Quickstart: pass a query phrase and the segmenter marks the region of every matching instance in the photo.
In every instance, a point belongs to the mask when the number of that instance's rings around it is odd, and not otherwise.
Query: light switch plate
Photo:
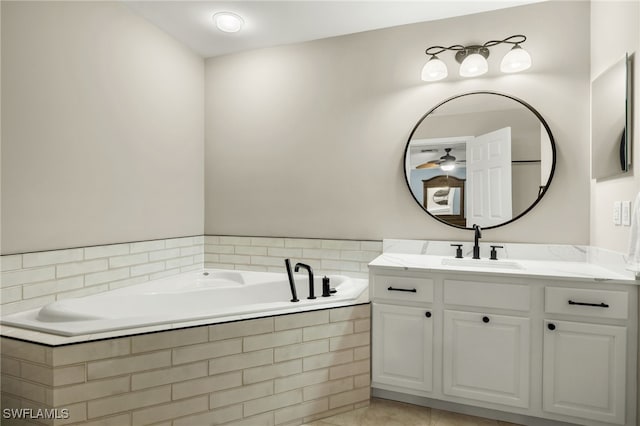
[[[631,222],[631,201],[623,201],[622,204],[622,217],[621,219],[622,225],[626,226],[630,226]]]
[[[613,207],[613,222],[616,226],[621,224],[621,215],[622,205],[621,201],[615,201]]]

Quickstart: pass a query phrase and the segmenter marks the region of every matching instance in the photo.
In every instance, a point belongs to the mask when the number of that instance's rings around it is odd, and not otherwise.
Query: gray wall
[[[558,144],[558,163],[553,185],[544,200],[530,215],[504,228],[487,231],[484,238],[501,241],[584,243],[589,242],[589,4],[585,2],[549,2],[430,23],[423,23],[207,59],[205,85],[201,59],[118,3],[2,3],[2,253],[8,253],[195,234],[205,233],[274,236],[370,239],[389,238],[469,239],[471,234],[441,225],[423,212],[414,202],[405,184],[402,155],[410,130],[425,112],[449,96],[473,90],[494,90],[520,97],[537,108],[548,121]],[[483,78],[426,84],[418,80],[427,45],[480,42],[517,33],[524,33],[535,64],[529,72],[515,75],[490,74]],[[489,62],[494,69],[507,48],[495,48]],[[205,145],[206,178],[203,165],[203,101],[206,115]]]
[[[1,31],[2,49],[2,254],[199,234],[203,231],[204,64],[201,58],[117,2],[3,2]]]
[[[634,111],[632,119],[632,172],[625,175],[600,181],[591,180],[591,210],[590,243],[596,246],[624,252],[628,251],[629,227],[615,226],[612,221],[613,201],[634,200],[640,188],[640,114],[640,1],[593,1],[591,5],[591,78],[594,79],[624,56],[625,52],[635,53],[634,64]]]
[[[487,231],[483,238],[499,241],[584,244],[589,242],[589,2],[544,2],[538,4],[458,18],[404,26],[214,58],[206,61],[205,232],[217,234],[369,239],[392,238],[469,239],[472,234],[445,226],[431,218],[414,202],[405,184],[403,154],[408,135],[419,118],[444,98],[467,91],[490,90],[506,93],[527,101],[546,118],[558,143],[558,160],[555,178],[547,195],[533,212],[510,226]],[[517,75],[490,74],[482,78],[463,80],[453,78],[433,84],[420,82],[420,71],[426,59],[424,49],[432,44],[473,44],[514,34],[526,34],[529,39],[525,46],[533,56],[533,69]],[[490,66],[495,69],[508,47],[493,48]],[[451,74],[457,74],[450,61]]]

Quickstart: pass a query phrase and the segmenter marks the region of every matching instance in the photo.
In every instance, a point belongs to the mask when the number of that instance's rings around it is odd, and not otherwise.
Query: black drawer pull
[[[550,322],[547,326],[547,327],[550,331],[554,331],[556,328],[555,324],[551,323]]]
[[[609,308],[609,305],[604,303],[593,303],[575,302],[569,299],[568,304],[571,305],[588,306],[605,308]]]
[[[490,318],[486,316],[483,316],[482,320],[484,323],[488,323],[490,322]]]
[[[395,287],[389,286],[388,289],[388,291],[395,291],[408,292],[417,293],[417,291],[415,288],[411,289],[393,288]]]
[[[430,311],[429,311],[425,312],[426,319],[427,318],[431,318],[432,314]]]

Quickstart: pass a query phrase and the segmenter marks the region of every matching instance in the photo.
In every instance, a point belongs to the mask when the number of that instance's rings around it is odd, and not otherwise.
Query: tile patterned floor
[[[369,406],[352,411],[309,423],[303,426],[518,426],[511,423],[454,413],[410,404],[376,398],[372,398]]]

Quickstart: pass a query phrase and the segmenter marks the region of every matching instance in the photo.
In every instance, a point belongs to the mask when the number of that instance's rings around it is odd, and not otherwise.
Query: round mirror
[[[485,228],[493,228],[512,222],[530,211],[546,193],[554,174],[556,155],[554,139],[547,123],[535,109],[520,99],[494,92],[472,92],[447,99],[433,108],[420,119],[412,131],[405,149],[405,175],[407,184],[416,202],[435,219],[454,227],[470,229],[475,225]]]

